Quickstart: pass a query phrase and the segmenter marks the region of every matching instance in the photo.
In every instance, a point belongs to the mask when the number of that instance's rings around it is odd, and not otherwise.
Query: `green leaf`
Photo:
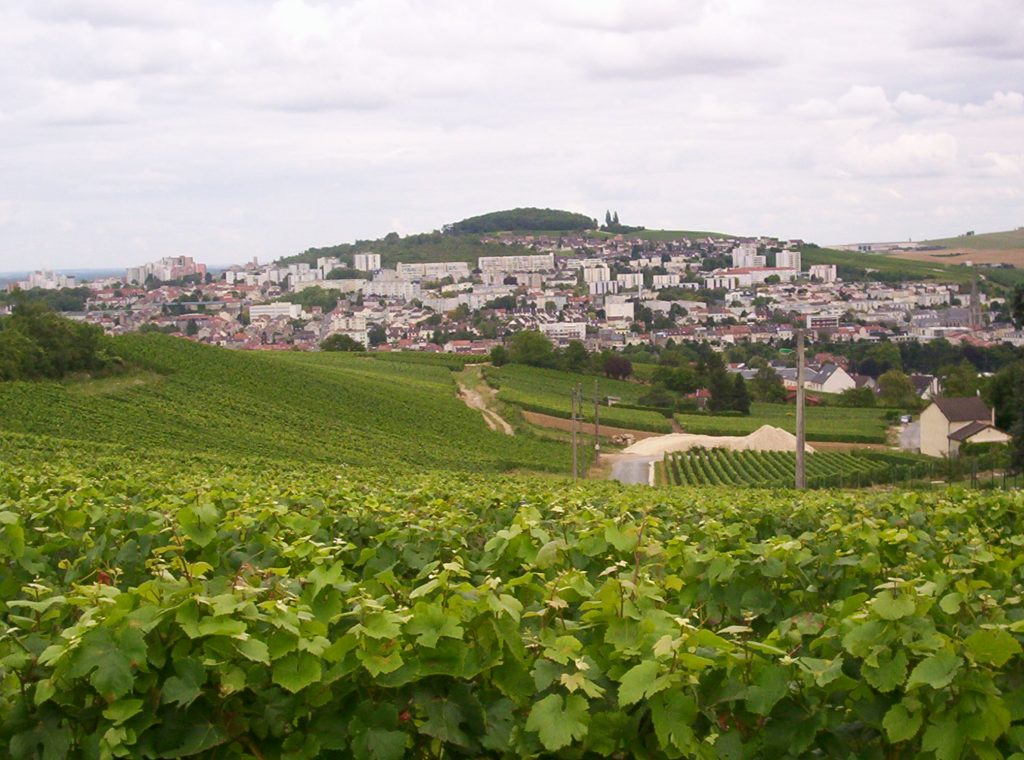
[[[913,670],[905,686],[909,690],[916,686],[925,684],[936,690],[944,688],[952,681],[963,662],[963,659],[948,652],[940,652],[921,661]]]
[[[965,738],[953,715],[946,712],[929,725],[922,738],[922,750],[934,752],[937,760],[956,760],[960,758]]]
[[[883,726],[890,741],[895,743],[909,740],[917,734],[922,724],[922,716],[920,712],[909,712],[902,703],[897,703],[887,712],[883,720]]]
[[[906,681],[909,662],[905,649],[901,647],[894,654],[887,649],[878,655],[876,667],[865,664],[861,669],[861,674],[868,683],[881,692],[886,693],[890,692],[902,685]]]
[[[465,719],[460,706],[448,696],[429,698],[422,704],[427,719],[419,728],[420,732],[444,742],[450,742],[467,748],[471,742],[469,737],[459,726]]]
[[[307,652],[295,652],[276,661],[273,666],[272,677],[273,682],[281,686],[288,691],[295,693],[321,679],[321,668],[319,658]]]
[[[162,690],[162,698],[169,703],[177,703],[186,708],[201,694],[201,686],[205,683],[207,676],[206,671],[201,662],[194,658],[187,658],[174,662],[175,675],[167,679]]]
[[[270,664],[269,651],[267,645],[263,642],[257,639],[251,637],[235,643],[236,650],[245,657],[250,660],[264,664]]]
[[[371,728],[357,736],[353,744],[353,756],[360,759],[377,760],[401,760],[405,755],[406,733],[398,731]]]
[[[401,629],[400,625],[401,621],[400,617],[394,613],[388,611],[368,614],[359,627],[363,634],[371,638],[386,639],[395,639],[400,633]]]
[[[195,543],[202,547],[207,546],[217,535],[216,529],[220,520],[220,516],[215,506],[210,503],[199,503],[180,509],[177,514],[178,522],[184,534]]]
[[[785,667],[774,665],[768,665],[760,670],[755,677],[754,683],[748,690],[746,703],[749,710],[760,715],[767,715],[778,701],[782,699],[788,692],[789,673]]]
[[[116,637],[108,628],[97,628],[85,635],[81,645],[76,651],[68,673],[73,677],[81,677],[91,673],[90,682],[97,691],[109,701],[123,696],[131,691],[134,681],[133,668],[146,662],[146,646],[142,633],[135,629],[127,629]]]
[[[913,615],[916,608],[915,600],[906,594],[896,594],[890,590],[884,590],[875,598],[871,604],[873,611],[882,618],[888,620],[896,620]]]
[[[659,743],[662,749],[668,752],[673,748],[684,752],[693,751],[696,740],[692,727],[697,714],[697,703],[691,696],[677,691],[668,691],[658,695],[650,701],[652,720]]]
[[[983,629],[977,631],[966,638],[963,643],[971,657],[976,662],[1002,667],[1015,655],[1022,651],[1021,645],[1012,634],[1004,630],[996,629]]]
[[[115,725],[119,725],[141,711],[144,703],[143,699],[123,699],[111,703],[103,712],[103,716],[112,721]]]
[[[963,600],[963,595],[957,592],[953,592],[945,595],[939,602],[939,607],[948,614],[952,615],[957,613]]]
[[[561,549],[565,547],[565,543],[563,539],[556,539],[546,543],[538,552],[534,561],[537,568],[544,569],[554,564],[557,560]]]
[[[428,604],[420,602],[413,609],[413,618],[406,626],[406,632],[417,636],[417,644],[431,648],[435,647],[439,638],[446,637],[458,640],[463,639],[463,630],[455,616],[447,612],[438,604]]]
[[[526,724],[526,730],[537,733],[543,746],[551,752],[571,744],[573,740],[582,740],[587,734],[587,722],[589,717],[587,700],[578,695],[569,695],[564,702],[560,695],[552,694],[533,705]]]
[[[618,694],[618,699],[621,706],[628,706],[656,692],[658,664],[655,660],[646,660],[627,671],[620,679],[620,686]]]
[[[226,616],[213,616],[200,619],[198,623],[198,631],[201,636],[223,636],[236,637],[246,633],[246,626],[245,621],[224,615]]]

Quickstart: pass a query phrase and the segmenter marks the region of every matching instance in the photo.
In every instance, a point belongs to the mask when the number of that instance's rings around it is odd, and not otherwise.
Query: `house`
[[[809,372],[805,376],[805,382],[807,389],[828,393],[839,393],[857,387],[856,382],[845,369],[835,364],[828,363],[823,365],[816,371]]]
[[[940,381],[936,376],[925,374],[910,374],[909,378],[919,398],[926,400],[934,399],[941,391]]]
[[[954,397],[950,398],[936,398],[922,413],[920,419],[920,450],[922,454],[937,457],[956,457],[963,443],[1004,443],[1010,441],[1010,436],[994,427],[994,412],[978,397]]]

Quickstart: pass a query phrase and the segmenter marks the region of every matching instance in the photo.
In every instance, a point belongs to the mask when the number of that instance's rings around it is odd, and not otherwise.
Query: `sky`
[[[363,0],[324,2],[313,0],[4,0],[0,5],[0,271],[40,268],[128,266],[175,254],[214,264],[273,259],[315,246],[427,231],[477,213],[520,206],[563,208],[602,218],[612,208],[626,224],[796,238],[827,243],[917,239],[1024,226],[1024,7],[1019,0],[861,0],[855,4],[796,0]]]

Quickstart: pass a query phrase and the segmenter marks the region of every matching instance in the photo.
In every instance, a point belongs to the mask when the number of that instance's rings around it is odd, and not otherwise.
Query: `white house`
[[[994,414],[979,397],[956,397],[952,398],[936,398],[922,413],[920,419],[920,453],[935,457],[956,457],[962,443],[1005,443],[1010,440],[1010,436],[994,427]]]

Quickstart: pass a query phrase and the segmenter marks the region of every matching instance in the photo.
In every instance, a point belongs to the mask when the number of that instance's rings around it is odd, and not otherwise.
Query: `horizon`
[[[0,8],[0,37],[9,53],[0,75],[7,98],[0,114],[6,138],[0,150],[8,181],[0,197],[0,270],[120,268],[180,253],[202,261],[276,260],[315,247],[439,229],[445,223],[499,209],[528,206],[568,209],[600,218],[606,208],[618,210],[623,223],[658,229],[707,229],[829,244],[952,237],[969,230],[1012,230],[1024,223],[1024,92],[1024,26],[1014,0],[986,0],[983,9],[946,0],[895,5],[871,1],[856,15],[803,0],[674,3],[667,0],[531,3],[510,7],[358,0],[342,7],[308,0],[143,6],[118,0],[13,0]]]

